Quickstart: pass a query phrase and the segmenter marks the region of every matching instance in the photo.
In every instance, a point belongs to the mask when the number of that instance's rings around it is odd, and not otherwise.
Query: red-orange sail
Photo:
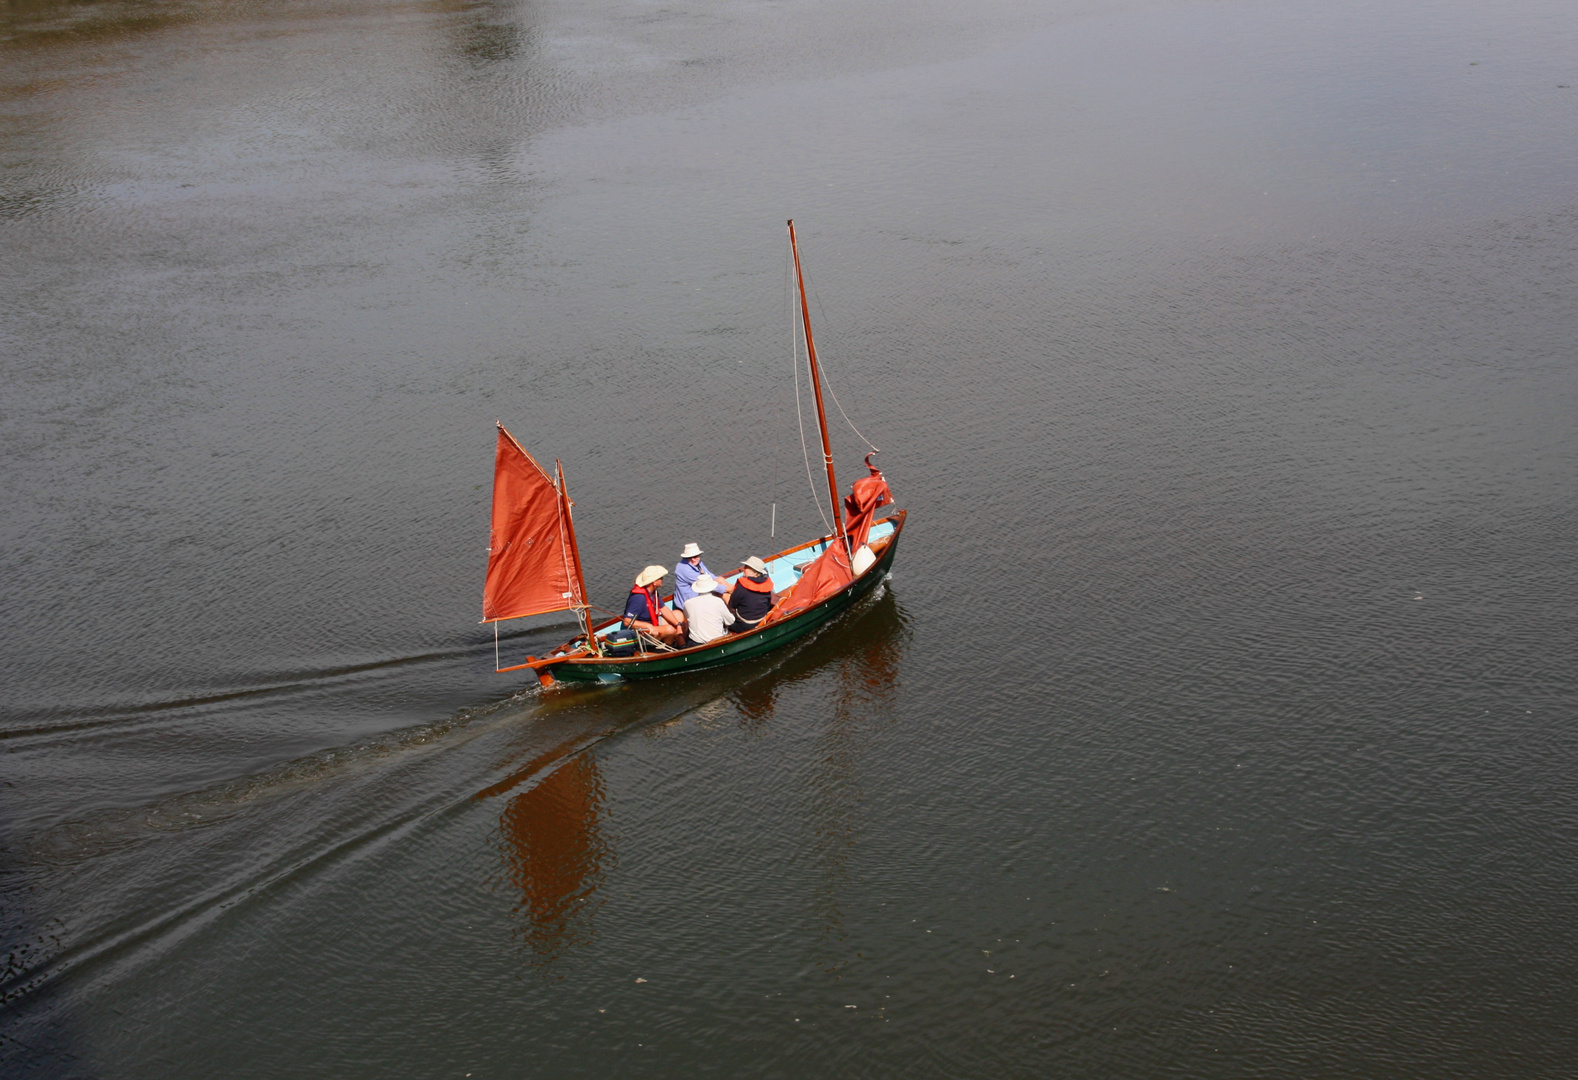
[[[781,594],[776,604],[764,619],[764,624],[772,624],[811,607],[837,592],[854,580],[849,554],[842,537],[835,537],[823,553],[805,567],[798,580]]]
[[[833,537],[827,549],[804,569],[799,579],[782,594],[765,621],[770,624],[811,607],[848,585],[854,578],[849,552],[865,544],[874,522],[877,509],[891,502],[891,492],[881,472],[871,464],[869,454],[865,460],[870,474],[855,482],[850,495],[843,501],[846,513],[848,546],[841,537]]]
[[[483,602],[483,623],[584,607],[583,592],[573,558],[573,542],[566,498],[545,471],[500,425],[497,441],[489,556]]]
[[[866,542],[878,508],[891,500],[891,494],[881,472],[866,458],[870,475],[857,481],[841,508],[837,496],[837,486],[821,388],[821,382],[794,226],[791,219],[788,226],[799,294],[810,376],[813,388],[835,528],[827,547],[820,556],[805,567],[799,579],[783,593],[763,621],[767,626],[813,606],[852,583],[855,577],[851,563],[852,553]]]
[[[871,464],[870,458],[878,451],[874,451],[865,457],[869,474],[854,483],[850,495],[843,501],[846,514],[846,532],[849,537],[851,550],[857,550],[867,542],[878,509],[892,502],[891,492],[880,470]]]

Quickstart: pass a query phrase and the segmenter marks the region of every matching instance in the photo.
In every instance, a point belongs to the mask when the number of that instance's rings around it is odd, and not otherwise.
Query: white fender
[[[853,559],[852,568],[855,576],[859,577],[876,562],[876,557],[869,545],[862,545],[856,552]]]

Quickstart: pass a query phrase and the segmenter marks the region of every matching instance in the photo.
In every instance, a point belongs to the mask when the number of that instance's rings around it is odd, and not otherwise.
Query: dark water
[[[875,1076],[1570,1077],[1578,1060],[1578,289],[1578,22],[1570,3],[597,3],[14,1],[0,15],[0,495],[4,504],[1,1064],[7,1077]],[[831,381],[911,515],[894,577],[880,597],[804,646],[718,673],[627,688],[551,694],[496,674],[479,609],[494,419],[569,473],[593,598],[615,606],[634,570],[694,539],[727,563],[819,532],[795,430],[782,225],[799,224]],[[515,656],[566,636],[541,620],[504,640]],[[860,444],[834,415],[846,483]]]

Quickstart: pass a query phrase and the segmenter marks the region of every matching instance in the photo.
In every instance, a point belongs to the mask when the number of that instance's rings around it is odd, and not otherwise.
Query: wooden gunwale
[[[880,551],[872,566],[841,589],[808,608],[777,621],[700,645],[617,658],[599,655],[596,632],[622,622],[622,616],[593,625],[581,579],[581,611],[585,644],[577,650],[574,637],[542,658],[528,656],[523,664],[495,669],[500,672],[530,668],[546,688],[553,683],[555,670],[571,679],[599,679],[601,671],[614,678],[653,676],[686,669],[691,659],[716,652],[717,657],[689,669],[694,670],[740,659],[781,646],[836,616],[872,587],[877,579],[890,568],[907,513],[902,510],[889,518],[895,527],[887,537],[870,545],[874,554]],[[787,224],[799,297],[810,377],[814,395],[834,526],[832,534],[774,554],[774,562],[817,545],[839,543],[852,561],[854,553],[839,498],[804,279],[792,218]],[[569,503],[561,465],[556,461],[561,523],[568,519]],[[579,577],[580,564],[571,521],[570,543]],[[743,565],[723,576],[742,574]],[[672,603],[673,592],[662,600]]]
[[[543,658],[529,658],[527,663],[499,669],[503,671],[531,668],[542,674],[561,675],[571,680],[595,679],[600,669],[623,668],[659,665],[666,669],[675,658],[683,661],[677,670],[699,670],[689,659],[729,647],[731,652],[746,653],[752,648],[752,640],[768,635],[778,638],[783,630],[796,630],[799,623],[810,622],[804,629],[790,635],[781,643],[810,630],[838,612],[829,610],[837,601],[866,591],[891,565],[896,545],[904,527],[907,511],[901,510],[887,519],[894,524],[892,533],[871,545],[878,557],[870,568],[838,592],[810,608],[768,626],[760,626],[741,634],[731,634],[712,642],[671,651],[653,652],[618,658],[588,655],[584,647],[566,655],[552,655],[563,650],[568,651],[577,639],[572,639]],[[771,558],[775,560],[838,539],[833,535],[815,539],[776,554]],[[596,624],[594,632],[622,621],[622,616]],[[624,676],[642,677],[637,672],[620,671],[608,673]],[[743,567],[723,577],[743,571]],[[747,659],[742,655],[731,659]]]

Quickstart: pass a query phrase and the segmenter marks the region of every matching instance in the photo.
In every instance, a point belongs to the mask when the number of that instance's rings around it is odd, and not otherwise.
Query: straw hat
[[[649,565],[635,578],[635,586],[644,587],[665,577],[668,572],[665,567],[658,565]]]
[[[686,544],[680,555],[681,560],[699,556],[704,553],[696,543],[692,542]]]
[[[759,574],[765,575],[767,572],[766,564],[758,557],[752,556],[744,561],[744,566]]]
[[[702,575],[697,578],[693,584],[692,588],[696,595],[703,595],[714,592],[717,587],[717,581],[709,575]]]

